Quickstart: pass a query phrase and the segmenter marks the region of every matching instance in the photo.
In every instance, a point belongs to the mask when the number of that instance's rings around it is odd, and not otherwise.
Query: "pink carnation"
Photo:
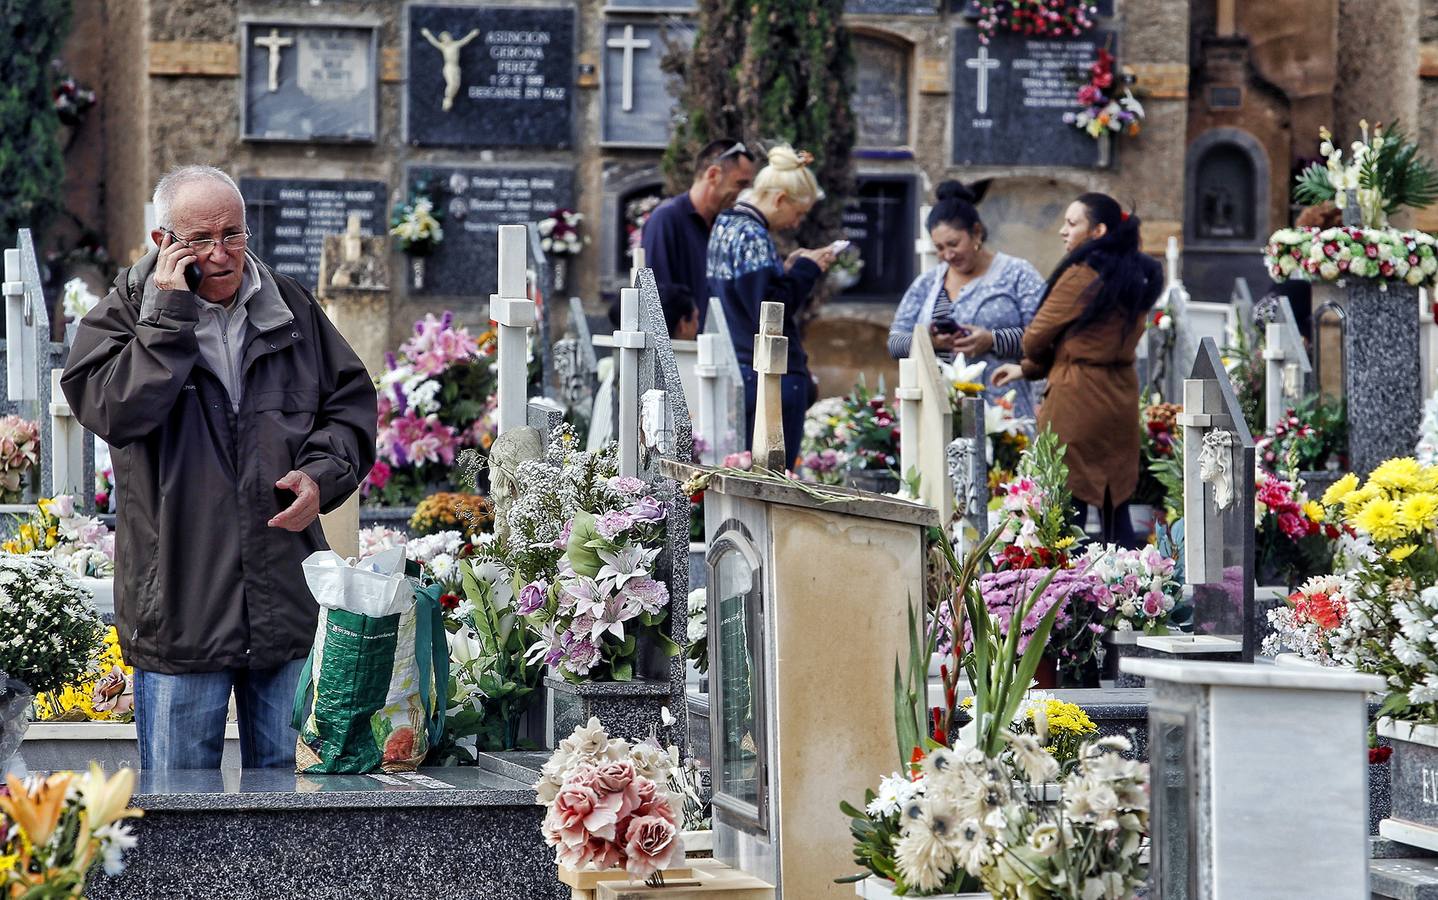
[[[678,838],[678,830],[674,823],[659,816],[636,816],[629,821],[624,851],[626,855],[625,868],[636,879],[647,878],[659,870],[673,867],[684,860],[683,844]]]

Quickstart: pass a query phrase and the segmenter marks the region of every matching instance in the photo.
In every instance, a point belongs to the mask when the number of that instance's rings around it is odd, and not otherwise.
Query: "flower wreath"
[[[981,43],[986,45],[996,32],[1010,32],[1033,37],[1052,38],[1077,36],[1095,27],[1098,8],[1088,0],[973,0],[978,9],[977,26]]]

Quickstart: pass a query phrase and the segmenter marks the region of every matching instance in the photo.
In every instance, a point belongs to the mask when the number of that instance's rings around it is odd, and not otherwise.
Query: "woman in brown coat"
[[[1000,367],[992,377],[996,387],[1020,378],[1049,380],[1036,421],[1039,429],[1050,427],[1068,448],[1069,486],[1074,498],[1078,523],[1082,526],[1089,503],[1100,509],[1101,539],[1132,547],[1135,543],[1125,504],[1135,490],[1139,474],[1140,440],[1135,349],[1143,333],[1142,322],[1163,288],[1163,269],[1157,261],[1141,252],[1139,219],[1124,212],[1116,201],[1107,195],[1088,192],[1069,205],[1061,233],[1068,253],[1049,279],[1047,292],[1035,317],[1023,333],[1023,362]]]

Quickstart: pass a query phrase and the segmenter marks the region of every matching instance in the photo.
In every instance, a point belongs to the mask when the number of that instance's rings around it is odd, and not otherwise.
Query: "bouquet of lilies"
[[[95,863],[101,863],[107,875],[116,876],[123,870],[123,853],[135,846],[137,839],[124,819],[142,816],[142,810],[128,808],[134,786],[134,772],[125,768],[108,778],[96,763],[85,773],[63,772],[22,780],[9,776],[6,791],[0,791],[0,896],[22,898],[83,898]]]
[[[415,194],[407,202],[396,205],[392,213],[390,234],[397,238],[402,251],[413,256],[431,255],[443,239],[444,234],[440,219],[441,214],[428,196]]]

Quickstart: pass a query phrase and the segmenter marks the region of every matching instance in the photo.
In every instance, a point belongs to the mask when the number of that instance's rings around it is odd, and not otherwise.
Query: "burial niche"
[[[852,43],[855,62],[855,87],[851,102],[856,126],[856,146],[865,149],[890,150],[907,147],[910,143],[910,63],[913,48],[907,42],[864,32],[854,33]]]
[[[1198,238],[1224,240],[1251,240],[1255,238],[1255,187],[1256,175],[1254,163],[1248,152],[1233,142],[1221,142],[1211,147],[1198,159],[1191,201],[1196,212],[1196,229]]]

